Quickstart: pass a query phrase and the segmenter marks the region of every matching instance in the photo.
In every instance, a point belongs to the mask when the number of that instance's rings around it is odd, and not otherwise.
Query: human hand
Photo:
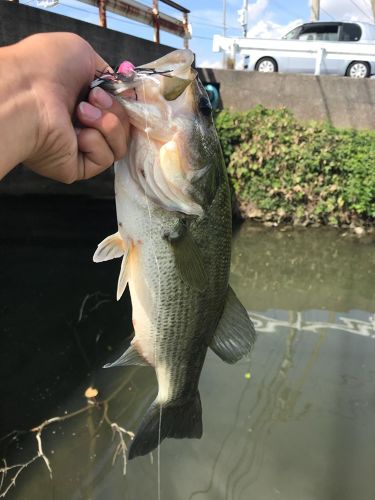
[[[6,49],[13,48],[13,59],[17,65],[17,76],[21,79],[25,97],[18,106],[18,115],[20,119],[25,112],[25,121],[18,124],[21,129],[28,128],[28,133],[20,139],[21,145],[22,157],[17,159],[39,174],[66,183],[89,178],[100,173],[125,154],[129,129],[128,122],[124,108],[100,87],[90,91],[86,101],[82,101],[97,70],[103,71],[108,69],[108,65],[87,42],[77,35],[69,33],[48,33],[33,35]],[[20,135],[21,131],[15,131],[16,135]],[[73,120],[77,121],[73,127]]]

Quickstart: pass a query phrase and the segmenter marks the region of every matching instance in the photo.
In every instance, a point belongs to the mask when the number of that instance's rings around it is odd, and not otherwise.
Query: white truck
[[[281,40],[275,39],[232,38],[214,35],[213,46],[213,52],[225,51],[233,56],[238,53],[248,57],[247,69],[265,72],[287,72],[313,74],[329,74],[347,76],[354,78],[365,78],[375,74],[375,24],[359,22],[313,22],[298,26],[284,36]]]

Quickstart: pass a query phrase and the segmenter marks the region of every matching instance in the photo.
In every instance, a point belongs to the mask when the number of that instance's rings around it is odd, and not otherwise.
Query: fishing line
[[[158,325],[160,310],[161,283],[160,278],[160,268],[152,236],[152,218],[149,201],[146,191],[147,189],[147,181],[145,184],[145,198],[148,211],[150,227],[149,230],[149,238],[153,250],[153,254],[157,269],[158,277],[158,290],[156,303],[157,307],[156,325]],[[161,500],[161,459],[160,455],[161,433],[162,411],[162,404],[160,404],[159,418],[158,437],[157,462],[157,470],[158,492],[158,500]],[[153,149],[149,135],[148,118],[147,116],[148,112],[146,106],[144,108],[145,128],[145,132],[150,149]],[[157,336],[155,331],[154,340],[154,362],[156,374],[157,374]],[[155,82],[156,79],[144,73],[141,77],[144,96],[146,95],[144,79],[150,79]],[[156,81],[159,85],[160,81]]]

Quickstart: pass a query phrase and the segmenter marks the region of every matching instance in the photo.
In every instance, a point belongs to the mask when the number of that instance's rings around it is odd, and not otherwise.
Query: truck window
[[[342,41],[356,41],[360,40],[362,33],[360,26],[356,24],[350,23],[344,23],[342,27],[342,33],[341,37]]]
[[[300,33],[298,37],[299,40],[307,40],[334,41],[338,41],[339,37],[338,33],[339,29],[338,25],[317,25],[315,26],[311,25],[303,28]]]

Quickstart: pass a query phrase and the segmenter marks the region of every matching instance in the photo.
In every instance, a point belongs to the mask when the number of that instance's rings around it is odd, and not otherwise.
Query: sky
[[[222,61],[222,56],[212,52],[212,38],[214,34],[223,34],[223,11],[224,1],[226,5],[226,36],[242,37],[242,29],[238,22],[238,16],[237,12],[242,6],[243,0],[177,0],[176,1],[191,11],[189,18],[193,35],[188,46],[196,53],[197,66],[216,67],[221,67]],[[297,25],[310,20],[310,0],[248,0],[248,36],[256,38],[279,38]],[[321,0],[321,13],[320,17],[321,21],[336,20],[352,20],[373,22],[370,0]],[[87,22],[98,24],[98,9],[77,0],[60,0],[58,4],[48,10],[52,12],[77,18]],[[151,40],[153,39],[153,29],[147,26],[121,16],[108,12],[107,17],[108,28],[134,35]],[[177,48],[183,48],[183,39],[161,31],[160,38],[161,43]],[[180,13],[170,8],[159,0],[159,10],[180,19]],[[38,0],[21,0],[21,2],[37,8]],[[152,0],[138,0],[147,5],[152,5]]]

